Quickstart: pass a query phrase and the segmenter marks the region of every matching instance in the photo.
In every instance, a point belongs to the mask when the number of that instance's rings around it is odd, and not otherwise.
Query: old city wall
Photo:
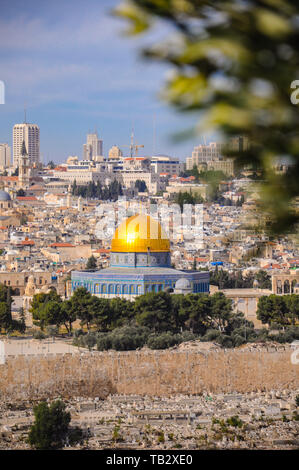
[[[73,355],[69,354],[52,356],[16,356],[8,358],[5,364],[0,365],[0,391],[2,399],[36,399],[59,396],[67,398],[76,396],[105,397],[110,393],[167,396],[175,394],[197,394],[205,391],[217,393],[238,391],[243,392],[262,390],[285,389],[295,390],[299,388],[299,365],[290,363],[291,350],[273,351],[248,351],[224,350],[226,351],[202,353],[181,351],[96,352]]]

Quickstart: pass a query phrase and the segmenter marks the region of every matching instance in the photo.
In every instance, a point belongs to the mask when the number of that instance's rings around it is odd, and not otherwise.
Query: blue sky
[[[155,115],[156,129],[156,152],[176,156],[183,159],[191,154],[194,145],[204,141],[200,138],[183,142],[179,145],[171,140],[171,134],[190,127],[193,118],[179,114],[158,98],[169,69],[166,65],[141,60],[139,54],[141,47],[152,42],[148,36],[133,38],[124,37],[125,23],[110,14],[111,9],[118,4],[118,0],[0,0],[0,80],[4,80],[6,91],[6,103],[0,106],[0,142],[12,143],[12,128],[15,123],[23,122],[25,104],[27,109],[27,121],[38,124],[41,131],[41,151],[44,163],[50,161],[63,162],[70,155],[82,155],[82,147],[88,132],[97,129],[99,136],[103,139],[105,156],[113,144],[128,145],[133,126],[136,142],[146,145],[138,154],[151,154],[153,150],[153,124]],[[166,31],[160,29],[154,36],[166,36]]]

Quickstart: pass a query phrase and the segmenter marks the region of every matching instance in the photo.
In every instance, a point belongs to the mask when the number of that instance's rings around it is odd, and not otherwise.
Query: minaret
[[[29,173],[30,169],[29,164],[29,159],[24,140],[23,139],[22,145],[20,161],[19,168],[19,179],[18,177],[19,185],[20,187],[25,188],[29,187]]]

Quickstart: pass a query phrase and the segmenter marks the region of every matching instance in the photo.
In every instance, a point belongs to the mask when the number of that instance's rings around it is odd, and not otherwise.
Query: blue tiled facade
[[[103,297],[121,297],[132,298],[150,292],[156,292],[163,291],[175,288],[176,281],[182,278],[188,279],[193,293],[209,293],[209,272],[200,272],[180,271],[170,268],[165,268],[161,267],[153,268],[146,267],[142,268],[127,268],[109,268],[94,272],[76,271],[72,271],[72,291],[79,287],[85,287],[91,294]]]

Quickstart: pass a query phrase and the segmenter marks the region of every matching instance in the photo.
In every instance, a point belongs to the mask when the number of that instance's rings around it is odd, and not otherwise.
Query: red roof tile
[[[76,246],[69,243],[54,243],[49,246],[51,247],[74,247]]]
[[[16,199],[20,201],[37,201],[37,198],[34,196],[18,196]]]

